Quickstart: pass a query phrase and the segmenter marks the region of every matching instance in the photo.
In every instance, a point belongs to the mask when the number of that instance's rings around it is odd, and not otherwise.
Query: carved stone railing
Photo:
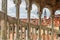
[[[6,38],[11,39],[10,35],[11,36],[11,33],[12,33],[12,39],[15,39],[14,37],[15,37],[15,31],[14,30],[16,29],[14,27],[16,27],[16,18],[15,17],[11,17],[7,15],[7,17],[8,19],[7,20],[8,23],[7,23],[8,25],[7,25],[8,26],[7,29],[8,31],[7,32],[8,34],[7,34],[9,37]],[[27,27],[28,27],[28,23],[27,22],[20,21],[21,24],[20,24],[20,29],[19,29],[19,32],[20,32],[20,39],[25,39],[26,40],[26,37],[25,37],[27,32],[26,32],[28,29]],[[30,23],[30,25],[32,29],[31,29],[31,34],[30,34],[33,37],[30,39],[35,40],[34,37],[32,35],[34,34],[36,34],[37,30],[39,30],[38,26],[39,27],[39,25],[34,25]],[[43,27],[42,25],[41,30],[46,30],[46,31],[50,31],[51,32],[52,31],[52,28],[49,28],[49,27]],[[3,12],[0,11],[0,22],[1,22],[1,20],[3,20],[4,19],[4,16],[5,14]],[[57,30],[55,29],[53,29],[54,33],[57,35],[57,34],[60,34],[60,31]],[[38,31],[38,35],[39,35],[39,31]],[[32,31],[35,30],[35,32]],[[11,31],[9,29],[11,29]],[[0,24],[1,24],[1,23]],[[1,26],[1,25],[0,25]],[[2,28],[2,27],[1,27]],[[50,34],[49,34],[50,35]],[[35,36],[35,35],[34,36]],[[1,37],[1,36],[0,37]],[[24,36],[24,37],[23,37]]]

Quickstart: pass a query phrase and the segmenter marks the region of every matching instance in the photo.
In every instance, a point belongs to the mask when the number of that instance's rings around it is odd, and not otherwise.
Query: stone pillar
[[[12,40],[14,40],[14,26],[15,25],[11,24],[12,30]]]
[[[39,27],[37,25],[36,29],[36,33],[37,39],[35,40],[39,40]]]
[[[16,5],[16,18],[17,16],[16,25],[17,23],[16,32],[16,40],[19,40],[19,7],[20,6]]]
[[[27,30],[28,32],[27,27],[27,25],[25,28],[26,32],[26,40],[28,39],[28,35],[27,34],[28,34]]]
[[[17,24],[16,31],[16,40],[19,40],[19,23],[20,23],[19,19],[20,15],[19,12],[21,1],[22,0],[14,0],[14,1],[16,8],[16,19],[17,17],[16,24]]]
[[[49,31],[47,29],[47,40],[51,40],[49,38]]]
[[[20,25],[19,28],[19,35],[20,39],[18,40],[22,40],[21,33],[22,35],[22,25]]]
[[[6,15],[7,13],[7,0],[2,0],[2,10]]]
[[[4,13],[4,20],[0,21],[4,24],[1,25],[2,29],[2,40],[7,40],[7,0],[2,0],[2,10]]]
[[[29,4],[28,11],[28,40],[30,40],[30,26],[31,28],[30,23],[30,18],[31,8],[31,4]]]
[[[7,39],[5,37],[5,31],[6,31],[4,27],[5,27],[4,22],[4,20],[1,20],[1,36],[2,40],[3,40]]]
[[[10,40],[10,25],[11,24],[7,23],[8,31],[7,33],[9,34],[7,36],[8,40]]]
[[[41,40],[41,19],[42,9],[39,8],[38,10],[39,10],[38,14],[39,12],[39,40]]]
[[[17,25],[15,24],[14,23],[15,29],[15,34],[14,32],[15,36],[14,34],[14,40],[16,40],[16,29]]]
[[[52,13],[51,17],[52,27],[51,37],[51,40],[54,40],[54,15]]]
[[[21,36],[22,34],[22,39],[20,40],[26,40],[25,29],[25,27],[22,27],[22,32]]]
[[[43,28],[43,40],[45,40],[45,30]]]
[[[33,28],[31,26],[30,31],[30,39],[32,40],[33,38]]]
[[[36,28],[34,26],[33,31],[33,35],[32,40],[37,40],[36,32]]]

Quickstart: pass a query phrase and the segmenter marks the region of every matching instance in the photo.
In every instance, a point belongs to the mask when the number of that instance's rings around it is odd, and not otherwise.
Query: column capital
[[[32,2],[29,0],[25,0],[26,2],[26,10],[32,10]]]
[[[30,4],[26,6],[26,10],[32,10],[32,4]]]
[[[2,0],[2,10],[6,15],[7,13],[7,0]]]
[[[14,4],[19,5],[21,4],[21,0],[13,0]]]

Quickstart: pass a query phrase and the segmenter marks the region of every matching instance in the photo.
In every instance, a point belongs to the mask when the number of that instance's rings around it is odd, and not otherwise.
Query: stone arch
[[[59,9],[55,11],[55,15],[56,13],[60,14],[60,9]]]
[[[47,6],[43,7],[42,11],[42,15],[43,15],[45,10],[46,10],[46,15],[48,10],[49,14],[49,18],[52,14],[52,9],[49,5],[45,5]]]
[[[46,6],[42,8],[48,8],[50,11],[52,15],[53,10],[52,12],[52,7],[50,5],[46,5]]]
[[[55,26],[58,28],[55,28],[60,30],[60,10],[59,9],[55,11],[55,20],[54,18],[55,22]]]
[[[32,10],[31,10],[32,13],[31,14],[34,14],[34,16],[33,15],[31,15],[32,16],[32,18],[38,18],[38,14],[37,13],[39,8],[37,6],[35,3],[32,3]],[[37,14],[37,15],[36,15]]]
[[[32,4],[35,4],[37,7],[39,11],[40,9],[40,5],[34,1]]]

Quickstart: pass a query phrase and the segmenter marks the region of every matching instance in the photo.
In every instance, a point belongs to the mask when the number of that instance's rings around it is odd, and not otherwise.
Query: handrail
[[[6,15],[8,16],[8,20],[6,20],[10,23],[16,23],[16,19],[17,18],[13,17]],[[40,28],[47,30],[52,31],[52,28],[46,27],[41,26],[43,27]],[[4,13],[0,11],[0,17],[1,19],[0,20],[4,18]],[[25,26],[27,26],[28,23],[26,22],[20,21],[21,23],[21,25]],[[60,31],[55,29],[53,29],[56,34],[60,34]],[[34,25],[30,23],[32,27],[37,27],[38,26],[39,28],[39,25]],[[23,24],[24,24],[25,25],[23,25]]]

